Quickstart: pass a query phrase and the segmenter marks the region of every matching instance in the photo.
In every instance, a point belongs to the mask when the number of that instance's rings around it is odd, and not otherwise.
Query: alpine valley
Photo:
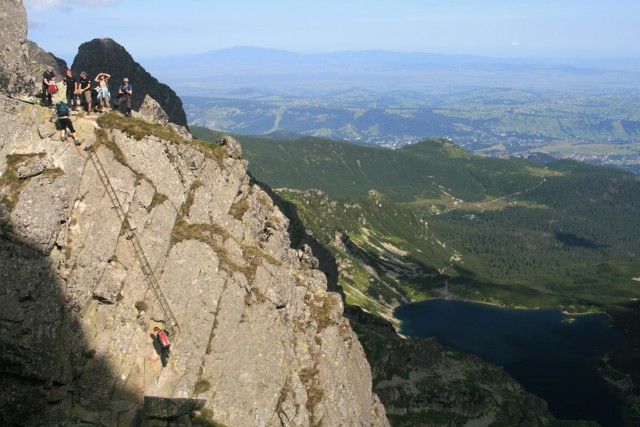
[[[314,237],[337,259],[339,284],[344,288],[348,304],[361,307],[399,326],[393,315],[396,306],[430,298],[467,300],[509,308],[538,308],[561,307],[569,321],[580,314],[602,312],[611,316],[612,325],[629,339],[628,344],[594,362],[602,375],[626,398],[629,416],[638,421],[638,382],[640,378],[640,304],[637,300],[640,271],[639,252],[640,177],[625,171],[567,160],[540,164],[516,158],[502,159],[472,156],[447,139],[433,138],[395,150],[368,147],[311,137],[284,140],[237,135],[255,177],[269,184],[296,211]],[[213,141],[221,135],[208,129],[192,127],[193,134]],[[364,343],[373,343],[366,329],[356,329]],[[374,371],[385,371],[387,361],[377,361],[384,366],[373,365]]]

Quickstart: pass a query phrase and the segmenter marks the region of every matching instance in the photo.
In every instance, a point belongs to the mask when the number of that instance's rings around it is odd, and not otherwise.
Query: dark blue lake
[[[405,336],[424,337],[436,336],[440,343],[462,352],[474,354],[490,362],[501,366],[528,390],[546,400],[552,413],[559,419],[581,419],[594,420],[604,426],[623,426],[623,404],[612,389],[597,373],[592,360],[626,343],[624,337],[608,325],[608,317],[603,314],[577,316],[573,322],[563,322],[567,317],[558,309],[534,310],[511,310],[480,304],[448,300],[431,300],[398,307],[394,316],[401,321],[401,331]]]

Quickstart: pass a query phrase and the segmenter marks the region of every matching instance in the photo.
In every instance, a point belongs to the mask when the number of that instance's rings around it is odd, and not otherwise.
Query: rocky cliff
[[[0,0],[0,36],[0,45],[2,49],[0,55],[0,90],[6,95],[23,98],[33,95],[35,87],[28,59],[27,26],[26,14],[21,0]]]
[[[187,127],[187,119],[180,99],[172,89],[165,84],[161,83],[132,58],[125,48],[110,38],[102,38],[83,43],[79,48],[71,68],[77,74],[84,70],[88,72],[89,76],[93,79],[98,73],[103,72],[110,74],[110,89],[114,99],[118,88],[124,77],[128,77],[133,89],[132,106],[135,110],[139,109],[146,95],[150,96],[161,105],[172,123]]]
[[[231,426],[388,425],[384,409],[372,389],[371,371],[360,343],[344,316],[341,295],[327,291],[327,278],[310,252],[291,240],[289,220],[278,207],[267,188],[251,179],[239,145],[229,137],[215,146],[188,139],[160,124],[110,113],[98,119],[74,117],[74,124],[85,144],[80,149],[56,139],[48,109],[13,99],[32,72],[24,51],[8,59],[3,51],[0,67],[0,385],[0,425],[190,425],[188,412],[200,408],[199,419]],[[152,327],[166,324],[175,332],[168,367],[162,367]],[[25,45],[26,21],[21,1],[0,0],[2,13],[25,24],[12,34],[17,46]],[[16,79],[15,69],[24,70],[24,78]]]
[[[371,375],[362,347],[345,319],[340,295],[326,291],[327,278],[301,250],[291,247],[287,220],[265,190],[251,180],[234,140],[212,147],[194,141],[188,144],[162,127],[112,113],[95,123],[76,118],[81,137],[95,148],[91,155],[48,136],[48,110],[2,97],[0,112],[0,191],[2,203],[0,318],[1,335],[0,378],[4,392],[0,398],[0,412],[5,422],[37,424],[45,420],[112,425],[135,425],[144,396],[203,398],[216,421],[231,425],[357,425],[385,425],[384,410],[372,392]],[[168,368],[162,369],[152,335],[152,327],[169,317],[145,277],[130,233],[139,243],[178,324]],[[90,155],[98,158],[125,213],[128,226],[124,226]]]

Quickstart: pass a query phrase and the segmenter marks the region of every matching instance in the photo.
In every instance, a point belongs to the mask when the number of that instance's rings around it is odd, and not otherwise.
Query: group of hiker
[[[111,76],[107,73],[102,72],[97,74],[92,82],[87,72],[83,70],[77,78],[72,70],[68,69],[62,79],[62,83],[66,88],[66,104],[74,111],[80,110],[84,104],[87,114],[92,113],[92,106],[96,107],[98,111],[105,112],[119,107],[124,104],[126,111],[125,116],[131,116],[131,97],[133,90],[126,76],[119,86],[116,98],[111,107],[111,94],[109,90],[109,80]],[[58,88],[54,71],[52,66],[48,66],[46,70],[43,74],[42,83],[42,105],[52,107],[52,95],[57,93]]]
[[[97,74],[94,80],[95,88],[86,71],[82,71],[77,79],[69,68],[62,79],[62,83],[66,88],[66,103],[62,101],[56,104],[53,117],[57,129],[60,133],[60,140],[67,141],[67,131],[71,136],[77,146],[82,145],[70,118],[71,110],[78,111],[84,105],[87,115],[91,114],[93,104],[101,113],[111,110],[111,95],[109,89],[109,74],[102,72]],[[52,66],[48,66],[42,77],[42,106],[53,107],[52,96],[58,92],[55,73]],[[118,88],[118,93],[113,105],[113,110],[123,105],[126,109],[125,116],[131,117],[131,98],[133,90],[126,76]],[[94,104],[94,95],[96,100]]]

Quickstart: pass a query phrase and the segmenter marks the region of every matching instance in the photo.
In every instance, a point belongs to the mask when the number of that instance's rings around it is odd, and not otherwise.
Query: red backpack
[[[157,333],[157,337],[162,347],[166,347],[170,346],[171,343],[168,337],[168,334],[166,330],[162,330]]]

